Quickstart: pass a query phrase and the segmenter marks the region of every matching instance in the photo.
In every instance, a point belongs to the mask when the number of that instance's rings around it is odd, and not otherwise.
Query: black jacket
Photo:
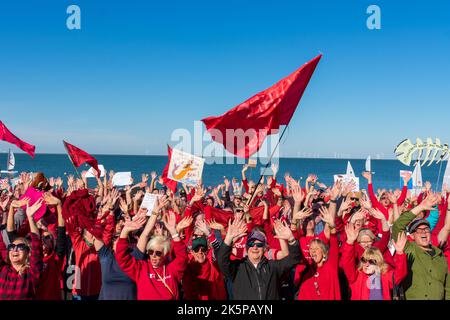
[[[281,279],[283,275],[300,262],[301,256],[301,249],[297,240],[293,246],[289,245],[289,255],[283,259],[279,260],[267,260],[264,256],[256,268],[247,258],[231,261],[230,256],[232,248],[223,242],[218,253],[218,263],[220,268],[224,275],[232,281],[233,295],[233,300],[276,300],[280,299]]]

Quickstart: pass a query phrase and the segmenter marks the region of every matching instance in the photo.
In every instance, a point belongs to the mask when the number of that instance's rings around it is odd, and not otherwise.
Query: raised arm
[[[218,264],[220,269],[225,276],[233,281],[237,271],[237,262],[231,261],[230,256],[232,250],[232,246],[234,242],[245,235],[247,231],[247,225],[244,220],[240,219],[235,219],[232,224],[230,219],[228,226],[228,230],[224,241],[218,251]]]
[[[275,234],[276,232],[275,238],[286,241],[288,245],[289,255],[280,260],[274,261],[274,267],[279,277],[288,271],[300,262],[302,255],[299,243],[295,238],[290,228],[286,223],[279,220],[275,220],[274,225]]]
[[[133,221],[129,221],[125,223],[124,227],[121,232],[119,239],[117,243],[116,250],[115,254],[117,262],[122,271],[126,273],[134,282],[137,278],[137,273],[139,268],[139,264],[138,260],[131,255],[131,251],[129,249],[128,242],[127,240],[130,233],[137,230],[141,228],[145,222],[145,217],[138,217]]]

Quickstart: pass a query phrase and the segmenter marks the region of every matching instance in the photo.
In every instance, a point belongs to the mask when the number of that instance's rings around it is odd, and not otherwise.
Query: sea
[[[306,158],[278,158],[277,162],[279,167],[278,182],[284,182],[284,175],[287,171],[295,179],[304,181],[310,173],[318,175],[318,181],[330,186],[333,182],[333,174],[346,174],[347,162],[350,161],[355,174],[360,180],[360,188],[367,189],[367,181],[360,175],[365,169],[365,159],[328,159]],[[107,171],[122,172],[131,171],[135,183],[140,181],[142,172],[148,174],[155,170],[159,176],[167,162],[167,156],[129,155],[93,155]],[[36,154],[35,159],[25,154],[15,153],[16,162],[15,171],[42,172],[48,177],[64,177],[69,174],[76,174],[67,154]],[[223,182],[223,177],[241,179],[242,159],[235,158],[219,159],[208,158],[205,163],[203,171],[203,183],[207,186],[215,186]],[[414,170],[413,166],[408,167],[396,160],[382,160],[372,159],[373,183],[375,188],[395,189],[401,187],[400,170]],[[422,167],[422,175],[423,181],[430,181],[435,191],[437,182],[440,164],[433,164],[428,167]],[[247,179],[257,181],[266,164],[264,160],[254,168],[249,168],[247,172]],[[0,170],[6,170],[7,154],[3,152],[0,156]],[[442,164],[437,190],[441,189],[443,176],[447,162]],[[77,171],[89,170],[89,166],[83,164]],[[88,184],[95,184],[95,179],[90,178]],[[270,166],[265,172],[270,174]]]

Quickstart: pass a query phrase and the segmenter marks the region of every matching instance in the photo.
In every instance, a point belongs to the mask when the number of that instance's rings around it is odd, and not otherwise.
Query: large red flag
[[[83,163],[87,163],[96,170],[97,174],[98,178],[99,177],[101,172],[99,168],[98,167],[98,161],[92,156],[83,150],[63,140],[64,145],[72,162],[75,167],[80,167]]]
[[[259,150],[267,135],[277,133],[280,125],[287,125],[290,121],[317,65],[322,56],[320,55],[305,64],[289,76],[281,80],[271,87],[259,93],[220,116],[216,117],[209,117],[202,120],[211,135],[213,140],[224,145],[225,149],[239,157],[248,158]]]
[[[0,140],[2,140],[13,144],[34,158],[35,154],[35,146],[28,143],[20,139],[16,136],[6,127],[2,121],[0,121]]]
[[[163,171],[161,176],[163,180],[165,185],[175,193],[176,191],[177,185],[177,181],[168,178],[168,172],[171,160],[172,149],[168,145],[168,161]]]

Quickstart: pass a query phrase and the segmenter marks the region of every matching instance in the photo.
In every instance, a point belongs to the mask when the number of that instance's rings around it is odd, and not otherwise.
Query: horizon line
[[[305,157],[287,156],[283,156],[278,159],[313,159],[336,160],[366,160],[366,158],[347,158],[341,157],[343,158],[329,157]],[[158,157],[167,157],[167,154],[129,154],[107,153],[91,153],[92,155],[101,156],[134,156],[149,157],[153,156]],[[67,153],[47,152],[39,152],[34,155],[67,155]],[[223,157],[204,157],[207,158],[239,158],[235,156],[225,156]],[[396,158],[395,157],[391,158],[375,159],[372,158],[371,160],[396,160]],[[23,152],[15,152],[15,154],[27,155],[27,153]],[[8,154],[8,152],[0,152],[0,154]],[[269,157],[259,157],[263,159],[267,159]]]

